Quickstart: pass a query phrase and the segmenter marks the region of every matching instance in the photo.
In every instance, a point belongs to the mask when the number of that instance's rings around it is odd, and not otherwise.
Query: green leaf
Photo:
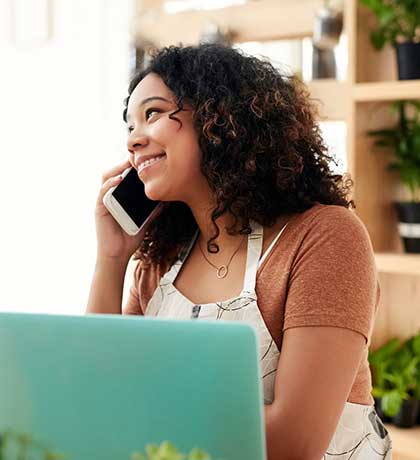
[[[385,393],[385,390],[382,388],[381,388],[374,386],[371,393],[373,397],[378,398],[382,398]]]
[[[381,347],[374,351],[369,351],[369,361],[373,364],[379,363],[385,360],[394,354],[400,346],[402,344],[398,338],[393,338]]]
[[[159,446],[155,444],[148,444],[146,447],[147,458],[139,452],[133,452],[131,456],[131,460],[186,460],[188,456],[178,451],[178,450],[173,444],[168,441],[163,441]],[[201,449],[195,448],[191,450],[187,460],[206,460],[211,460],[210,454]]]
[[[370,36],[371,40],[372,43],[375,48],[375,49],[380,50],[383,48],[386,42],[386,38],[384,34],[381,29],[377,29],[379,30],[372,31]]]
[[[400,409],[403,399],[402,394],[396,390],[393,390],[383,395],[381,402],[381,407],[385,415],[392,417],[396,416]]]
[[[391,21],[395,20],[395,8],[391,6],[388,6],[384,7],[379,16],[379,23],[382,28],[389,24]]]
[[[412,346],[412,348],[415,354],[420,357],[420,332],[417,336],[413,337]]]
[[[195,448],[194,449],[193,448],[189,454],[188,459],[189,460],[211,460],[211,459],[208,453],[201,449]]]
[[[375,5],[377,2],[374,0],[360,0],[360,3],[372,9],[373,9]]]
[[[147,460],[145,456],[138,452],[133,452],[131,455],[131,460]]]
[[[46,453],[45,451],[44,458],[46,460],[61,460],[66,458],[66,455],[62,453],[57,452],[47,451]]]
[[[146,447],[146,453],[149,460],[160,460],[158,456],[159,448],[160,447],[155,444],[148,444]]]
[[[165,442],[162,442],[159,448],[158,454],[158,458],[162,460],[181,460],[185,458],[185,456],[179,452],[175,446],[169,442],[167,441],[163,441]]]

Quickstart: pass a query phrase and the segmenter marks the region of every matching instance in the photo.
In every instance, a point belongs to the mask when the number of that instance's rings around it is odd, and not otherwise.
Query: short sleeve
[[[345,328],[358,332],[365,337],[366,342],[370,341],[379,295],[379,284],[373,250],[367,230],[359,218],[349,209],[339,206],[326,206],[313,217],[304,230],[305,234],[298,250],[290,273],[284,320],[283,331],[294,327],[315,326],[331,326]]]
[[[140,298],[138,290],[139,282],[139,273],[141,270],[141,264],[137,263],[136,267],[133,273],[133,279],[130,288],[127,301],[125,306],[122,311],[122,315],[143,315],[143,310],[141,306]]]

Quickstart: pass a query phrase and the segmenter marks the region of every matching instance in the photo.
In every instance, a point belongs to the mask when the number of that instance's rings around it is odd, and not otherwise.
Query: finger
[[[126,169],[132,165],[128,159],[121,163],[119,164],[113,168],[105,172],[102,177],[102,182],[103,184],[108,180],[111,178],[120,174]]]
[[[109,189],[117,185],[121,182],[122,178],[122,174],[109,178],[107,181],[105,181],[100,190],[97,202],[97,204],[103,204],[103,199],[104,195],[108,192]]]
[[[128,160],[132,167],[135,168],[134,159],[134,155],[130,153],[129,158]]]

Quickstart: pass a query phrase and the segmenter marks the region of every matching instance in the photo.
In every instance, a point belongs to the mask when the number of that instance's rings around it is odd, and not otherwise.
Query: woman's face
[[[184,109],[173,115],[181,121],[182,125],[176,120],[170,119],[169,115],[178,109],[174,95],[157,74],[150,73],[136,87],[130,97],[127,109],[128,147],[131,163],[136,169],[140,178],[145,186],[145,193],[150,199],[165,201],[182,201],[189,203],[193,197],[208,190],[208,184],[200,170],[201,153],[198,144],[198,138],[192,122],[192,109],[184,103]],[[151,163],[145,163],[149,158]]]

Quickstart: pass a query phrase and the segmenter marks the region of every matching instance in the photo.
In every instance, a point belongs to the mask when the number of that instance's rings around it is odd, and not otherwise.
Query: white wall
[[[96,246],[93,211],[102,172],[126,157],[125,129],[122,119],[123,98],[127,95],[129,32],[131,0],[51,0],[53,30],[52,39],[43,45],[35,46],[18,45],[12,41],[13,29],[10,12],[12,0],[0,0],[0,166],[0,310],[81,314],[85,309],[95,257]]]

